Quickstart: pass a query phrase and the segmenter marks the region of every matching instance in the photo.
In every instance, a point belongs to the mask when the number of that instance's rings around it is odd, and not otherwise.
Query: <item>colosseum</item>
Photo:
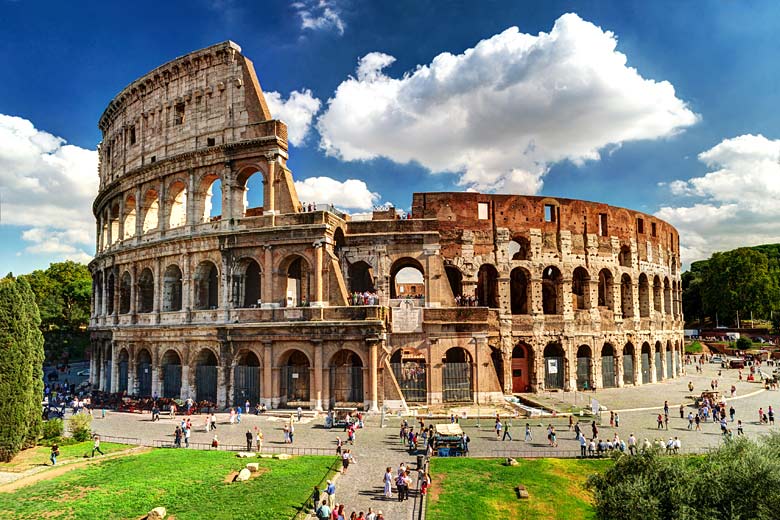
[[[369,411],[418,405],[496,402],[507,394],[651,384],[680,374],[683,351],[679,236],[674,228],[654,216],[594,202],[546,197],[462,192],[413,194],[410,213],[403,218],[392,208],[377,210],[367,218],[354,218],[329,205],[300,202],[288,167],[287,126],[270,113],[252,64],[235,43],[227,41],[189,54],[162,65],[129,85],[111,101],[100,119],[100,190],[92,208],[97,221],[97,255],[90,265],[94,281],[91,380],[97,390],[210,401],[221,407],[250,401],[274,408],[356,406]]]

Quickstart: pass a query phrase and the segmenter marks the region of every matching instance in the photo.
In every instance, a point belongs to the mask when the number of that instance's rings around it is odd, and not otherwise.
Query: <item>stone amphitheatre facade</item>
[[[375,211],[369,220],[357,220],[327,205],[302,206],[288,167],[287,126],[271,116],[252,65],[235,43],[225,42],[178,58],[137,79],[114,98],[100,118],[100,191],[92,207],[97,221],[97,255],[90,265],[94,282],[91,377],[94,387],[106,391],[213,401],[220,406],[264,402],[270,407],[360,406],[365,409],[501,400],[504,394],[648,384],[680,375],[683,347],[678,233],[672,226],[650,215],[597,203],[569,199],[470,193],[415,193],[408,218],[399,219],[394,210]],[[377,294],[364,305],[353,305],[355,292]],[[419,297],[403,297],[411,278]]]

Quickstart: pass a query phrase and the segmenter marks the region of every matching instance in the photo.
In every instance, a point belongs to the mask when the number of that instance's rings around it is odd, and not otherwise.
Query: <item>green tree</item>
[[[43,396],[43,338],[40,328],[40,316],[31,287],[27,281],[9,276],[0,281],[0,416],[4,425],[0,429],[0,460],[9,461],[20,450],[34,445],[41,432],[42,414],[41,404]]]
[[[27,275],[21,276],[29,282],[36,297],[36,302],[40,310],[43,330],[56,330],[75,331],[87,326],[89,321],[92,289],[92,279],[88,269],[85,265],[71,261],[53,263],[45,270],[37,270]]]

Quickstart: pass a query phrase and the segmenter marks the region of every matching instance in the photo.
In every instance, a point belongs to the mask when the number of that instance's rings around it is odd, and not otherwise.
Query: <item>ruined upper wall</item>
[[[222,146],[233,142],[264,137],[276,138],[282,148],[287,149],[286,127],[280,122],[269,121],[271,116],[251,62],[240,53],[241,48],[230,40],[188,54],[162,65],[130,84],[111,101],[101,117],[98,125],[104,135],[100,148],[100,169],[101,187],[131,171],[172,156],[213,146]]]

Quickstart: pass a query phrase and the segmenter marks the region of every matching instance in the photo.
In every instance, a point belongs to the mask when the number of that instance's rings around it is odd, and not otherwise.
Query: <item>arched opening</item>
[[[611,272],[607,269],[603,269],[599,272],[598,293],[598,307],[604,307],[610,310],[614,310],[613,305],[614,300],[613,295],[613,277]]]
[[[551,315],[561,314],[562,310],[562,306],[560,301],[562,277],[560,272],[557,267],[549,266],[543,270],[542,285],[543,313]]]
[[[623,245],[620,249],[618,256],[618,261],[620,266],[629,268],[632,267],[632,256],[630,247],[627,245]]]
[[[162,371],[162,396],[166,398],[180,398],[182,378],[182,369],[180,356],[175,350],[167,350],[163,356],[161,365]]]
[[[196,394],[197,401],[202,402],[203,401],[214,404],[217,402],[218,362],[217,358],[213,351],[209,349],[202,349],[196,359],[196,376],[195,380]]]
[[[119,354],[118,363],[118,386],[117,390],[119,394],[124,394],[128,392],[128,383],[129,355],[126,349],[122,349]]]
[[[115,243],[119,241],[121,237],[119,236],[120,208],[118,202],[112,205],[110,212],[110,214],[111,244]]]
[[[107,314],[110,315],[114,314],[114,305],[115,285],[115,281],[114,274],[110,273],[107,278],[106,284],[107,296],[106,295],[107,301]]]
[[[169,218],[168,225],[171,229],[183,226],[187,224],[187,188],[183,181],[175,181],[168,188],[169,197],[168,201],[169,209]]]
[[[462,280],[463,276],[461,271],[456,266],[452,265],[445,265],[445,272],[454,298],[463,297],[462,290]]]
[[[443,400],[446,402],[469,402],[473,401],[472,382],[472,369],[471,356],[466,349],[459,347],[454,347],[447,350],[442,361],[443,365]]]
[[[622,358],[623,368],[623,383],[629,385],[635,384],[634,373],[634,347],[632,343],[629,342],[624,345]]]
[[[591,390],[593,387],[592,372],[592,351],[589,345],[579,345],[577,352],[577,388],[581,390]]]
[[[629,318],[633,317],[633,291],[631,277],[627,274],[623,274],[621,278],[621,311],[623,318]]]
[[[652,355],[650,346],[647,342],[643,342],[641,350],[641,370],[642,384],[646,384],[650,383],[651,379],[651,357]]]
[[[518,260],[522,261],[530,259],[530,243],[528,239],[524,237],[518,237],[510,241],[508,248],[508,255],[511,260]]]
[[[123,239],[127,239],[133,237],[135,234],[136,221],[137,217],[136,202],[135,198],[131,195],[126,198],[125,202],[124,211],[125,211],[123,228],[124,234]]]
[[[232,296],[233,306],[237,308],[254,308],[259,307],[262,303],[262,294],[261,290],[262,282],[262,274],[260,266],[258,262],[251,258],[244,258],[239,263],[233,275],[233,287]]]
[[[301,256],[296,256],[290,263],[287,269],[286,288],[286,307],[304,306],[308,305],[309,299],[310,276],[309,275],[310,271],[308,263]]]
[[[242,215],[246,217],[259,216],[263,215],[264,209],[264,183],[265,181],[263,172],[256,170],[243,173],[237,178],[238,184],[237,189],[240,193],[243,189]]]
[[[352,293],[356,292],[361,293],[368,292],[372,293],[375,292],[374,282],[373,269],[366,261],[359,261],[349,265],[348,270],[350,292]]]
[[[145,193],[143,201],[143,217],[142,232],[145,233],[156,230],[158,227],[158,219],[159,207],[158,194],[156,190],[150,189]]]
[[[334,254],[339,258],[346,244],[345,234],[341,228],[337,228],[334,232],[333,239]]]
[[[126,314],[130,312],[132,292],[132,281],[129,272],[125,271],[120,280],[120,301],[119,310],[120,314]]]
[[[390,361],[392,370],[406,402],[421,403],[427,402],[427,364],[424,356],[416,352],[399,349],[391,357]]]
[[[391,275],[390,285],[391,299],[407,298],[420,299],[424,299],[425,290],[424,271],[421,264],[416,260],[412,258],[403,258],[396,261],[393,265],[390,271]]]
[[[504,367],[504,362],[502,353],[500,349],[490,344],[491,357],[492,365],[495,371],[497,378],[499,382],[499,385],[503,392],[505,388]]]
[[[247,400],[251,403],[259,403],[261,383],[260,362],[258,357],[253,351],[247,351],[239,355],[233,370],[233,404],[236,406],[243,406]],[[249,409],[244,411],[248,413]]]
[[[615,360],[615,353],[614,348],[610,343],[605,343],[602,348],[601,353],[602,383],[602,388],[613,388],[617,386]]]
[[[139,277],[138,286],[139,293],[138,310],[139,313],[148,313],[153,311],[154,305],[154,276],[150,268],[144,268]]]
[[[310,406],[310,399],[309,370],[310,364],[307,356],[301,350],[293,350],[287,356],[286,360],[282,362],[280,382],[281,383],[280,394],[282,400],[282,404],[291,407],[306,407]]]
[[[662,297],[662,287],[660,278],[655,275],[653,283],[653,304],[654,310],[658,313],[662,313],[662,306],[663,302]]]
[[[671,289],[669,279],[665,277],[664,282],[664,314],[668,316],[672,314],[672,304]]]
[[[163,284],[163,311],[167,312],[174,311],[178,311],[182,310],[182,273],[179,267],[175,264],[167,267],[164,273]]]
[[[510,274],[511,314],[524,315],[529,314],[529,289],[530,274],[526,269],[520,268],[514,268]]]
[[[572,281],[572,305],[574,310],[586,310],[590,308],[590,301],[588,289],[590,280],[589,274],[585,268],[581,267],[577,267],[573,272]]]
[[[103,315],[103,272],[96,272],[93,278],[93,290],[96,295],[95,314],[98,315]]]
[[[520,342],[513,348],[511,365],[512,373],[512,389],[513,393],[526,392],[530,391],[530,372],[529,372],[531,348],[527,344]]]
[[[545,381],[545,389],[564,389],[564,352],[562,346],[556,342],[552,342],[547,344],[543,352],[544,359]]]
[[[152,358],[150,353],[147,349],[142,349],[137,353],[136,360],[136,369],[137,395],[140,397],[147,397],[152,395]]]
[[[663,349],[660,341],[657,341],[655,345],[655,356],[654,356],[656,376],[656,381],[659,382],[663,380],[664,376],[663,365],[662,363]]]
[[[476,296],[478,301],[478,305],[482,307],[499,308],[498,295],[498,272],[494,266],[490,264],[483,264],[478,271],[478,281],[476,291]]]
[[[219,304],[219,274],[216,265],[210,261],[202,261],[196,269],[194,278],[195,296],[195,309],[199,310],[212,309],[216,309]]]
[[[641,273],[639,277],[638,283],[639,305],[640,317],[649,317],[650,313],[650,290],[648,278],[645,273]]]
[[[216,175],[212,174],[204,177],[201,186],[201,191],[203,199],[203,210],[201,216],[201,222],[208,222],[220,220],[222,212],[222,187],[221,178]]]
[[[666,377],[670,379],[674,378],[674,353],[672,349],[671,341],[668,340],[666,346]]]
[[[332,358],[330,364],[330,383],[329,387],[330,391],[330,403],[331,407],[343,406],[348,404],[352,406],[362,405],[364,400],[363,383],[363,364],[360,358],[354,351],[343,349],[335,353]]]

